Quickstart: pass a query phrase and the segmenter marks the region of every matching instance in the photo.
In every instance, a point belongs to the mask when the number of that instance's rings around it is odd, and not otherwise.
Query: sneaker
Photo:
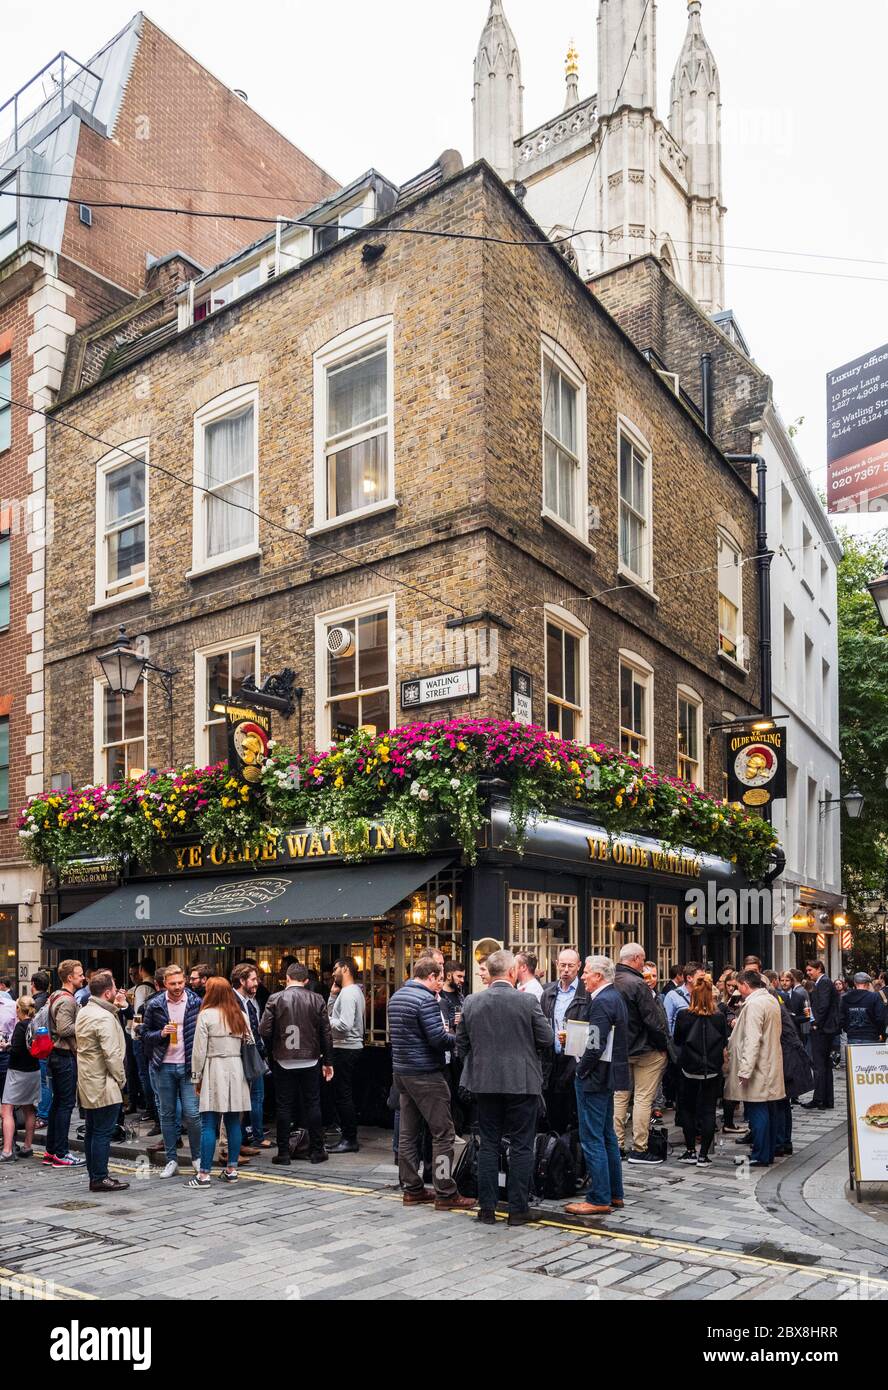
[[[697,1157],[696,1166],[701,1167],[712,1166],[712,1159],[707,1155],[701,1155]]]
[[[85,1158],[68,1153],[62,1156],[56,1156],[53,1161],[53,1167],[75,1167],[86,1166],[86,1162]]]
[[[686,1150],[677,1158],[677,1162],[690,1165],[697,1163],[697,1154],[695,1150],[690,1149]]]
[[[14,1150],[8,1153],[0,1151],[0,1163],[15,1162],[17,1156]]]
[[[725,1124],[722,1128],[724,1133],[733,1134],[745,1134],[747,1130],[746,1126],[733,1124],[729,1125]]]
[[[177,1162],[171,1161],[166,1163],[159,1176],[163,1179],[168,1179],[178,1175],[179,1170]]]
[[[42,1161],[42,1166],[52,1167],[55,1163],[55,1156],[47,1151],[44,1154]]]
[[[634,1150],[629,1154],[627,1162],[631,1165],[642,1165],[657,1166],[665,1163],[665,1159],[656,1156],[649,1151],[640,1152]]]

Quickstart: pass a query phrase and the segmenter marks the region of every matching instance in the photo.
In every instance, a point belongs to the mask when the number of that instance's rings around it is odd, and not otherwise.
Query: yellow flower
[[[338,774],[334,781],[334,787],[338,789],[344,787],[344,779],[342,775]]]
[[[600,755],[593,751],[592,756],[594,762],[598,763],[602,762],[601,761]]]
[[[467,745],[463,741],[459,741],[456,746],[459,751],[466,751]]]
[[[159,830],[162,830],[162,822],[156,817],[153,821],[154,826]]]
[[[178,817],[179,821],[184,821],[186,818],[186,814],[185,810],[180,810],[178,813]]]
[[[615,798],[615,803],[618,808],[622,806],[623,802],[623,798],[622,794],[618,794]]]

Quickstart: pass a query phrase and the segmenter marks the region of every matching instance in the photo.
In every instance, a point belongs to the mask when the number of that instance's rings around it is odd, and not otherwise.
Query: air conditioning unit
[[[328,629],[326,642],[328,653],[337,658],[343,658],[353,655],[355,648],[355,639],[354,634],[344,627],[334,626]]]

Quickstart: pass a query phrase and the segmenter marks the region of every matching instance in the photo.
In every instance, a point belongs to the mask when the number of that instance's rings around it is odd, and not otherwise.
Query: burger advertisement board
[[[872,1044],[848,1044],[846,1051],[848,1086],[849,1120],[851,1128],[851,1145],[854,1177],[857,1182],[888,1182],[888,1046]]]

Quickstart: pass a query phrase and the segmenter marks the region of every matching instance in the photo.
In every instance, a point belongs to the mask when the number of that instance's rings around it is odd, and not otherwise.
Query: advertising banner
[[[852,1172],[856,1182],[888,1182],[888,1046],[877,1044],[849,1044],[846,1048],[846,1072],[847,1076]]]
[[[830,514],[852,511],[888,510],[888,344],[827,374],[827,456],[828,464],[827,509]]]

